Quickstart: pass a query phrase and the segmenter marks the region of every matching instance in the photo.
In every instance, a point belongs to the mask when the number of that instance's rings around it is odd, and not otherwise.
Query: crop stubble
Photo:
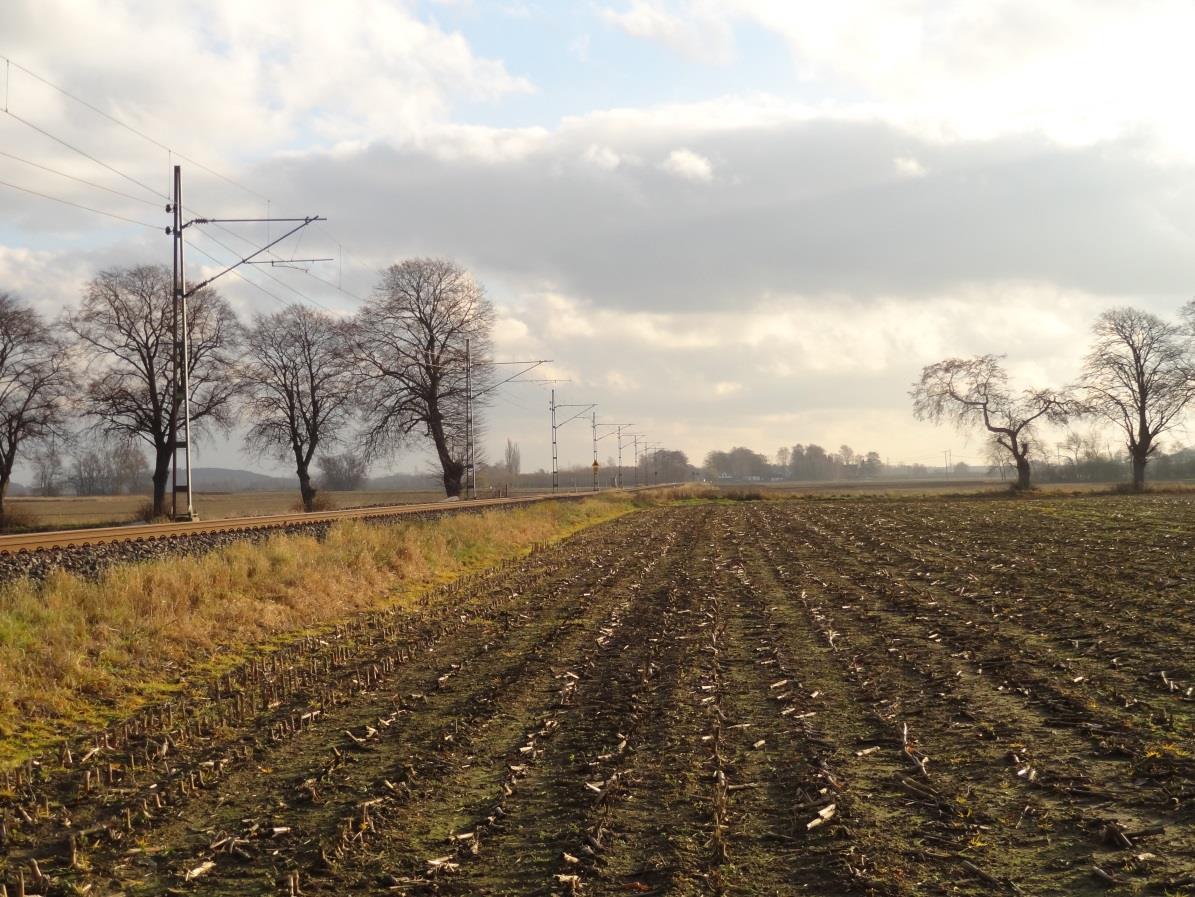
[[[1195,887],[1195,763],[1192,759],[1191,581],[1181,551],[1190,548],[1191,507],[1090,501],[1031,510],[988,502],[739,503],[644,511],[433,595],[418,613],[371,615],[224,676],[207,700],[154,709],[4,780],[2,882],[30,893],[269,893],[829,895],[1185,893]]]

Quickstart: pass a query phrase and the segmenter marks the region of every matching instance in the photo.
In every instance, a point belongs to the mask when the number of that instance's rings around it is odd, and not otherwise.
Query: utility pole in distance
[[[623,440],[631,438],[642,434],[622,433],[621,425],[618,429],[618,464],[617,487],[623,488],[623,472],[622,453],[624,445]],[[624,426],[632,426],[633,425],[622,425]]]
[[[633,424],[620,424],[600,423],[596,422],[596,414],[594,414],[594,463],[597,464],[597,442],[602,440],[611,436],[617,436],[619,444],[618,449],[618,470],[615,477],[615,486],[620,488],[622,484],[621,481],[621,436],[623,428],[633,426]],[[597,435],[597,428],[611,428],[611,431],[601,436]],[[596,490],[596,468],[595,470],[595,492]]]
[[[480,398],[504,385],[513,383],[559,382],[554,380],[519,380],[518,378],[543,364],[550,363],[552,359],[501,361],[489,361],[473,362],[471,355],[471,338],[466,338],[465,354],[466,374],[466,403],[465,494],[466,498],[476,498],[476,456],[473,404],[475,399]],[[472,371],[474,367],[496,366],[516,364],[525,368],[501,380],[474,394],[472,382]]]
[[[582,403],[558,404],[555,400],[555,387],[551,391],[550,400],[552,475],[552,493],[558,492],[559,484],[558,449],[557,432],[559,428],[580,417],[587,411],[596,408],[596,403],[580,404]],[[561,408],[579,408],[582,409],[562,422],[557,422],[557,410]]]
[[[593,457],[591,469],[592,471],[592,492],[598,492],[598,474],[599,466],[597,452],[597,430],[596,411],[593,411],[591,420]]]
[[[663,447],[663,443],[653,442],[651,443],[644,443],[643,448],[643,456],[646,460],[648,451],[653,448],[656,449],[656,453],[653,457],[653,469],[651,479],[652,486],[658,482],[658,450]]]
[[[474,455],[473,436],[473,408],[471,339],[466,337],[465,344],[466,386],[466,407],[465,488],[466,500],[475,497]]]
[[[259,255],[311,223],[327,220],[319,216],[300,218],[209,219],[200,217],[184,222],[181,181],[181,165],[173,168],[173,201],[165,209],[173,214],[173,225],[165,230],[172,238],[173,260],[173,284],[171,402],[169,428],[172,462],[172,518],[177,521],[195,520],[191,472],[189,385],[190,348],[186,300],[212,282],[242,265],[249,264]],[[267,223],[271,222],[299,222],[296,226],[259,249],[191,288],[186,288],[183,231],[192,225],[237,223]],[[291,259],[287,262],[314,262],[320,259]],[[178,439],[181,412],[182,440]]]

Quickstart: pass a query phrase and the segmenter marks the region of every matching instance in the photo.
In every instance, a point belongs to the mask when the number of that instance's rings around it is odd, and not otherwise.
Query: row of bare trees
[[[466,339],[475,393],[484,390],[494,311],[481,286],[457,263],[442,259],[413,259],[386,268],[372,297],[351,320],[296,304],[240,322],[228,302],[210,287],[190,295],[188,312],[190,415],[196,433],[227,428],[240,419],[248,425],[246,442],[253,450],[294,461],[304,507],[312,508],[316,494],[311,465],[318,454],[344,442],[356,450],[324,466],[359,483],[367,460],[387,456],[421,436],[431,440],[448,496],[459,495],[465,467]],[[0,293],[0,513],[15,464],[22,451],[61,437],[83,417],[102,433],[142,440],[152,453],[153,512],[163,514],[173,449],[171,434],[181,414],[181,397],[172,386],[173,312],[171,271],[158,265],[104,270],[89,283],[79,305],[56,322],[47,321],[8,293]]]
[[[1044,422],[1060,425],[1079,417],[1097,418],[1122,433],[1131,464],[1133,489],[1140,490],[1145,486],[1147,465],[1160,449],[1159,438],[1178,424],[1183,413],[1195,397],[1195,299],[1182,308],[1183,323],[1173,323],[1141,310],[1123,306],[1104,312],[1093,325],[1093,341],[1078,382],[1062,389],[1033,388],[1014,392],[1000,358],[994,355],[947,359],[925,367],[910,393],[916,418],[953,424],[964,430],[980,427],[989,435],[996,450],[1010,456],[1018,475],[1016,488],[1025,489],[1031,485],[1031,458],[1038,448],[1037,428]]]

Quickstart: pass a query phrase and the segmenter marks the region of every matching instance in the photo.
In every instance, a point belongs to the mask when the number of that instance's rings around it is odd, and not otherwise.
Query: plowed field
[[[1195,893],[1195,572],[1195,506],[1184,500],[1085,499],[1047,502],[779,502],[702,505],[643,511],[432,595],[420,611],[369,616],[256,661],[214,683],[209,695],[155,708],[107,732],[64,743],[61,753],[3,778],[0,877],[10,892],[108,894],[823,895]]]

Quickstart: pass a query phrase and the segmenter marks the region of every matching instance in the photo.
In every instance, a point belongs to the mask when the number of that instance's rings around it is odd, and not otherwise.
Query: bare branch
[[[1147,312],[1127,307],[1111,309],[1100,316],[1093,328],[1095,342],[1087,356],[1080,388],[1086,410],[1107,420],[1123,432],[1133,467],[1134,487],[1144,488],[1146,466],[1159,447],[1158,437],[1175,426],[1195,394],[1195,358],[1192,354],[1192,327],[1195,323],[1195,303],[1188,303],[1183,310],[1186,326],[1171,324]]]
[[[310,475],[311,461],[319,448],[334,445],[351,416],[356,371],[350,352],[349,328],[328,315],[294,303],[273,315],[257,315],[246,337],[248,361],[238,371],[247,386],[246,410],[253,423],[245,439],[251,447],[283,457],[289,454],[294,457],[304,508],[312,511],[316,490]]]
[[[105,432],[142,438],[153,447],[155,458],[153,478],[155,514],[162,511],[171,454],[170,423],[179,416],[181,403],[171,388],[173,305],[171,271],[164,266],[140,266],[102,271],[88,285],[79,310],[65,317],[65,324],[79,344],[92,372],[83,392],[82,405]],[[226,428],[232,423],[234,403],[242,388],[234,374],[236,351],[241,339],[241,329],[229,304],[212,289],[200,289],[188,299],[189,372],[191,421],[199,432],[210,426]]]
[[[362,439],[363,450],[371,457],[389,454],[418,434],[430,438],[436,451],[447,495],[458,495],[465,462],[466,339],[470,342],[474,396],[482,393],[488,381],[493,309],[482,288],[463,267],[449,260],[424,258],[405,261],[386,269],[371,301],[364,306],[356,320],[353,344],[360,370],[366,424]]]
[[[1018,469],[1020,489],[1030,485],[1030,457],[1034,442],[1033,426],[1042,419],[1055,424],[1065,422],[1076,410],[1073,400],[1051,389],[1028,389],[1016,394],[1009,390],[1007,374],[998,356],[988,354],[967,359],[951,358],[925,367],[910,393],[916,418],[937,423],[947,422],[962,430],[981,427],[994,436],[994,442],[1011,455]]]
[[[4,513],[4,499],[18,455],[27,443],[52,440],[63,433],[68,397],[76,389],[68,348],[50,329],[41,317],[8,294],[0,291],[0,522]]]

